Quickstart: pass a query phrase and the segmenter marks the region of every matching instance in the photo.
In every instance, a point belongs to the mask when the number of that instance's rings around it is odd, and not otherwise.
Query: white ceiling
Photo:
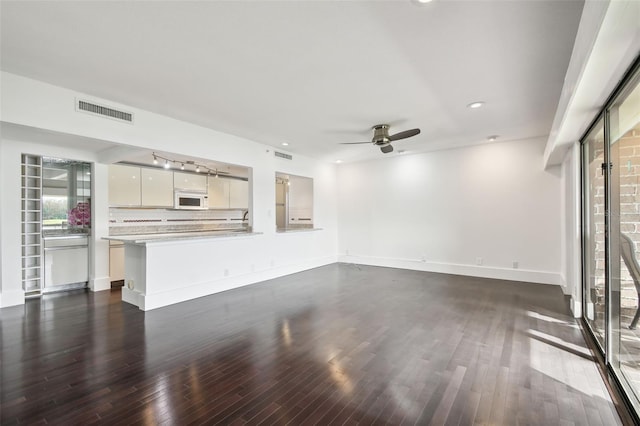
[[[282,141],[291,144],[285,150],[327,160],[355,160],[385,156],[373,145],[338,145],[342,142],[371,140],[370,126],[380,123],[392,123],[391,133],[417,127],[423,130],[419,136],[394,143],[395,148],[415,152],[484,143],[489,135],[498,134],[503,141],[545,136],[549,133],[563,83],[583,5],[582,1],[437,1],[422,5],[412,0],[389,1],[283,1],[199,2],[1,1],[1,69],[283,148]],[[485,107],[473,111],[465,105],[477,100],[486,101]]]

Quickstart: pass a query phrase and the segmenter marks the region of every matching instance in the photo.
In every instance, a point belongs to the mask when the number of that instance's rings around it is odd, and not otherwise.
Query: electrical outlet
[[[483,263],[483,258],[481,257],[477,257],[476,260],[476,265],[481,266]]]
[[[128,280],[127,284],[127,288],[131,290],[135,289],[134,288],[134,280],[130,279],[131,280]]]
[[[228,269],[224,269],[224,275],[225,277],[229,276],[229,271]]]
[[[519,267],[519,262],[517,261],[513,261],[512,265],[513,269],[518,269]]]
[[[422,255],[420,260],[422,261],[420,262],[426,262],[426,255]]]

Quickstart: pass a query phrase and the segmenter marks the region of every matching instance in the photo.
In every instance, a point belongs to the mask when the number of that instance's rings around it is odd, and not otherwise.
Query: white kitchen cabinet
[[[249,190],[248,181],[239,180],[233,179],[229,179],[229,208],[247,209],[249,200]]]
[[[44,278],[45,289],[50,290],[54,289],[58,286],[88,282],[89,276],[88,237],[84,236],[79,237],[75,237],[45,239],[44,258],[45,267]]]
[[[240,209],[248,209],[249,201],[248,181],[218,177],[209,177],[208,182],[208,192],[209,208]]]
[[[295,176],[292,176],[288,179],[290,184],[288,188],[289,196],[289,223],[313,223],[313,179]]]
[[[124,280],[125,275],[124,266],[124,251],[125,249],[124,244],[114,244],[110,245],[109,254],[110,252],[109,263],[109,269],[110,281],[115,281]]]
[[[207,192],[207,176],[197,174],[181,172],[173,172],[174,184],[174,189],[184,191]]]
[[[109,166],[109,188],[108,193],[110,206],[141,206],[141,171],[140,167],[131,166],[125,165],[113,164]]]
[[[172,172],[161,169],[141,168],[141,190],[142,206],[173,207],[174,201],[173,197],[174,191],[173,187],[174,183],[174,177]]]
[[[209,208],[229,208],[229,180],[223,178],[209,177],[208,182],[208,198]]]

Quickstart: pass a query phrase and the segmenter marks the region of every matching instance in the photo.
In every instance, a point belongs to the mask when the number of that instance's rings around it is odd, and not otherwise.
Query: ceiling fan
[[[341,143],[344,144],[361,144],[372,143],[380,148],[383,153],[389,153],[393,151],[393,148],[390,143],[395,141],[412,137],[420,133],[420,129],[418,128],[403,131],[389,136],[389,130],[390,126],[387,124],[380,124],[372,127],[374,134],[372,140],[369,142],[361,142]]]

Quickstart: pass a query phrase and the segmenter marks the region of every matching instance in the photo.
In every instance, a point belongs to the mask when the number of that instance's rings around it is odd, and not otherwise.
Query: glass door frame
[[[580,139],[580,166],[581,200],[580,216],[581,230],[581,265],[582,307],[581,324],[596,350],[597,357],[603,365],[607,377],[620,395],[634,421],[640,424],[640,399],[636,398],[629,382],[618,364],[620,348],[620,275],[621,271],[620,256],[620,205],[612,206],[612,191],[619,197],[619,174],[613,174],[612,160],[618,160],[612,155],[610,114],[613,104],[634,85],[640,83],[640,55],[631,66]],[[604,346],[600,346],[590,324],[587,320],[588,265],[586,261],[587,257],[587,218],[588,212],[586,206],[589,188],[586,187],[585,176],[585,167],[587,158],[588,136],[600,123],[602,119],[604,126],[604,157],[603,170],[607,170],[604,176],[604,217],[605,285],[605,305]],[[613,155],[617,152],[619,145],[613,148]]]

